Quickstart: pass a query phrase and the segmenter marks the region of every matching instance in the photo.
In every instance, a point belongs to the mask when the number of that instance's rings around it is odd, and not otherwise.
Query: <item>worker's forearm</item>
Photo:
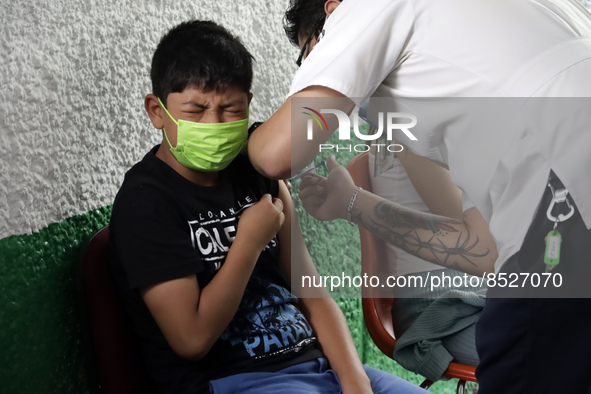
[[[360,191],[351,213],[353,221],[392,244],[406,251],[423,259],[439,265],[479,276],[485,272],[491,272],[497,256],[496,246],[488,231],[482,231],[482,227],[474,228],[467,219],[462,222],[457,220],[410,209],[384,199],[365,191]]]

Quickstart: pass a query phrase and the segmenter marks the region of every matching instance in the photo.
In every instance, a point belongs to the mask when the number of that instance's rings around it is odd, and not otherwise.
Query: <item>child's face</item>
[[[224,93],[219,93],[215,91],[205,92],[196,88],[189,87],[180,93],[170,93],[167,98],[166,106],[172,117],[177,120],[184,120],[202,123],[223,123],[236,121],[248,118],[248,109],[252,94],[243,91],[235,87],[229,86]],[[169,139],[172,146],[176,146],[177,138],[177,125],[162,110],[162,120]]]

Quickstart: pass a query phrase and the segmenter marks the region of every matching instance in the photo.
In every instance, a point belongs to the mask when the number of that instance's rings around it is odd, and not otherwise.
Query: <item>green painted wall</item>
[[[31,393],[83,393],[87,390],[80,344],[74,282],[74,264],[77,260],[81,244],[94,232],[106,225],[110,216],[110,207],[105,207],[49,226],[32,235],[13,236],[0,240],[0,341],[0,393],[12,394]]]

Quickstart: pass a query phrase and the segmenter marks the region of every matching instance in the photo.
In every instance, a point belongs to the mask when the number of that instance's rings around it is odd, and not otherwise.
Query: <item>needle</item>
[[[316,169],[327,164],[325,162],[323,159],[319,164],[306,170],[301,173],[296,175],[289,180],[292,182],[302,177]]]

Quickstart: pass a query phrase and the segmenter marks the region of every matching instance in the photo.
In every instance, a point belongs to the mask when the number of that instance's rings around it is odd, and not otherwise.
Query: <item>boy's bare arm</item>
[[[194,360],[204,357],[234,317],[253,269],[262,251],[269,241],[276,235],[284,220],[282,200],[272,198],[267,193],[259,202],[243,212],[239,222],[236,236],[221,269],[204,289],[200,289],[195,275],[146,286],[140,289],[144,301],[173,350],[181,357]]]
[[[359,394],[366,393],[372,393],[369,379],[365,373],[352,338],[345,318],[341,310],[325,289],[314,289],[319,292],[312,298],[300,298],[299,308],[304,313],[311,325],[318,339],[319,343],[333,370],[338,374],[344,394],[353,393]],[[317,276],[318,273],[307,250],[300,230],[287,187],[281,181],[279,197],[283,202],[286,219],[278,235],[281,247],[280,265],[287,280],[291,282],[291,261],[298,265],[298,270],[304,275]]]

